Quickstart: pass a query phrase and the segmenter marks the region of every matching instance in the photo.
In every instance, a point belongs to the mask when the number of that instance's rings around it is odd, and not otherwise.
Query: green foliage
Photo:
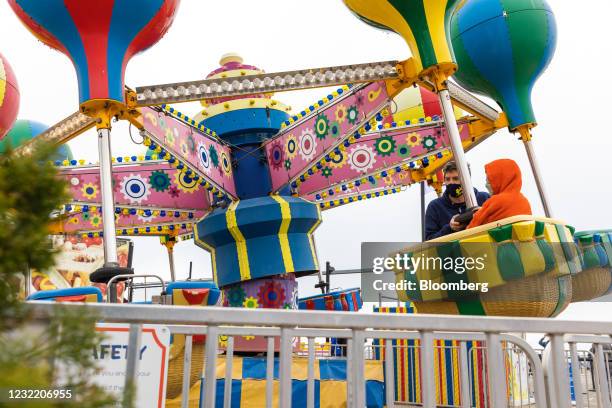
[[[19,407],[67,407],[71,406],[104,407],[115,405],[115,401],[98,387],[89,383],[90,375],[95,369],[92,351],[104,338],[95,330],[96,316],[81,309],[56,305],[52,317],[41,321],[29,314],[20,300],[20,288],[24,283],[23,272],[28,267],[39,270],[44,270],[53,264],[55,255],[48,238],[49,217],[67,198],[65,185],[49,162],[54,150],[48,146],[38,145],[30,156],[19,156],[10,150],[0,156],[0,373],[0,389],[24,389],[53,388],[59,377],[63,387],[70,387],[75,399],[31,402],[21,401]]]

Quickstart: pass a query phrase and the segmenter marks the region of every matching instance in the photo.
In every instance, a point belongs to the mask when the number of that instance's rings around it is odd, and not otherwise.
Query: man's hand
[[[465,227],[464,225],[456,221],[457,214],[450,220],[449,224],[450,228],[455,232],[463,230]]]

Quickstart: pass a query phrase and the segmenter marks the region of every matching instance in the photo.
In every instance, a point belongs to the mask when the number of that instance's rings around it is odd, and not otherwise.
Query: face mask
[[[446,190],[450,196],[454,198],[458,198],[462,196],[463,194],[462,186],[459,184],[450,184],[446,185]]]

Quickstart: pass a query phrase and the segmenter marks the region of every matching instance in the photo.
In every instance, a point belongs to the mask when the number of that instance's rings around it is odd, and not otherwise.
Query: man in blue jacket
[[[466,225],[456,222],[454,217],[466,211],[465,198],[462,191],[458,169],[455,163],[451,161],[444,166],[443,170],[445,190],[442,196],[430,202],[427,208],[425,218],[425,226],[426,240],[430,240],[459,231],[464,229]],[[484,192],[480,192],[475,189],[476,198],[479,206],[482,206],[486,200],[490,197],[488,193]]]

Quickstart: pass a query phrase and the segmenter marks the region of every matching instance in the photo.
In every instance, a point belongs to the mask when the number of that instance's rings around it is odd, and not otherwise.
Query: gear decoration
[[[90,200],[96,198],[98,194],[98,190],[96,186],[92,183],[87,183],[85,184],[84,184],[81,190],[82,193],[85,198]]]
[[[406,142],[410,147],[414,147],[419,145],[421,142],[421,137],[418,132],[415,132],[408,134],[406,138]]]
[[[199,190],[200,186],[197,180],[194,179],[184,171],[179,170],[175,172],[174,179],[175,184],[178,189],[185,193],[191,194]]]
[[[312,129],[303,129],[299,142],[299,153],[303,160],[309,162],[314,156],[316,152],[316,141]]]
[[[272,145],[270,152],[271,158],[271,165],[274,170],[280,170],[283,166],[284,156],[284,152],[281,146],[280,142],[276,141]]]
[[[244,308],[259,308],[259,304],[257,298],[250,296],[252,297],[248,297],[244,300],[243,305]]]
[[[315,122],[315,130],[317,137],[321,140],[325,139],[328,134],[330,129],[330,125],[329,120],[325,114],[319,114]]]
[[[427,136],[422,139],[421,143],[423,147],[424,148],[428,151],[434,150],[437,145],[437,140],[432,136]]]
[[[290,134],[287,138],[285,148],[285,153],[287,158],[289,159],[293,159],[297,154],[298,147],[296,137]]]
[[[91,217],[90,212],[83,212],[81,216],[81,218],[85,221],[89,221],[89,220]],[[75,219],[76,221],[76,218],[72,218]]]
[[[359,112],[357,107],[356,106],[352,106],[348,109],[347,116],[348,122],[353,125],[357,123],[359,116]]]
[[[269,280],[259,287],[258,294],[257,294],[260,307],[265,308],[279,309],[284,302],[286,298],[285,294],[285,290],[279,282],[273,280]]]
[[[231,307],[242,307],[246,297],[246,294],[244,290],[241,286],[235,286],[225,292],[226,296],[226,303]]]
[[[94,216],[91,216],[89,221],[91,226],[95,228],[97,228],[102,224],[102,220],[101,216],[97,215],[92,215]]]
[[[336,110],[335,113],[335,120],[340,124],[344,123],[347,119],[348,111],[345,105],[339,105]]]
[[[70,184],[75,187],[79,185],[82,181],[80,177],[76,176],[70,179]]]
[[[170,178],[167,173],[162,170],[158,170],[151,173],[149,178],[149,182],[154,190],[158,192],[165,192],[169,188],[171,183]]]
[[[231,175],[232,171],[232,167],[231,162],[229,158],[225,152],[221,152],[221,166],[225,175],[229,177]]]
[[[389,136],[383,136],[376,140],[375,144],[375,148],[378,154],[382,156],[390,156],[396,149],[396,143],[393,137]]]
[[[292,164],[291,160],[287,159],[284,162],[284,166],[287,171],[289,171],[291,168]]]
[[[147,200],[152,191],[151,184],[140,175],[130,174],[122,179],[120,186],[120,191],[124,198],[125,199],[130,201],[130,203],[137,203],[139,204]]]
[[[216,149],[212,144],[209,149],[209,154],[210,160],[214,168],[218,168],[219,162],[219,157]]]
[[[405,144],[401,144],[403,145],[398,146],[397,151],[398,156],[404,158],[409,157],[411,153],[411,150],[409,146]]]
[[[339,123],[340,122],[334,122],[330,125],[329,132],[333,139],[334,138],[338,138],[341,134],[341,127]]]
[[[324,167],[322,170],[322,175],[326,178],[328,178],[332,176],[332,169],[329,167]]]
[[[330,154],[330,159],[332,160],[328,161],[328,163],[331,168],[336,168],[338,169],[344,167],[347,161],[347,157],[348,157],[346,153],[342,151],[339,152],[334,154],[334,153]]]
[[[199,143],[198,148],[198,156],[201,166],[202,164],[203,169],[206,173],[210,173],[211,161],[211,157],[205,145]]]
[[[376,161],[375,157],[375,153],[371,147],[367,145],[363,144],[358,144],[349,154],[349,164],[352,170],[364,173],[372,169]]]

